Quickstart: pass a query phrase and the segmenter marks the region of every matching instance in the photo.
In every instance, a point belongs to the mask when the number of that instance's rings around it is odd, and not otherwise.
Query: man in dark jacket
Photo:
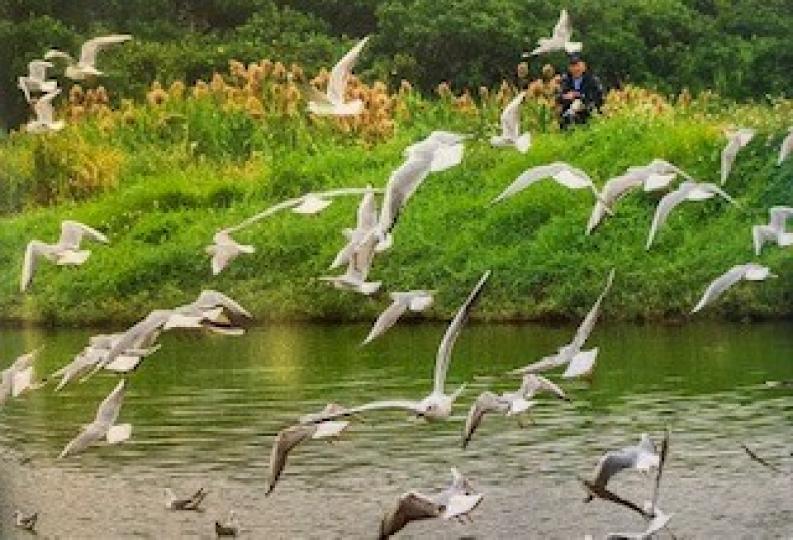
[[[561,107],[560,118],[560,126],[565,129],[574,124],[585,124],[593,110],[600,110],[603,103],[604,95],[603,86],[598,78],[587,70],[587,65],[579,54],[575,53],[570,56],[568,71],[562,78],[557,98],[557,104]]]

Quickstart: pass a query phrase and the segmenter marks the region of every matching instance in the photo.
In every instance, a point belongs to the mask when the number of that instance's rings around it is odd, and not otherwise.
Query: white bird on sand
[[[376,248],[380,235],[375,231],[370,231],[363,240],[358,243],[350,255],[345,273],[338,276],[324,276],[317,278],[321,281],[328,282],[340,290],[347,290],[368,296],[377,292],[382,285],[382,281],[366,281],[373,262]]]
[[[213,237],[213,243],[205,248],[206,253],[211,256],[211,267],[213,275],[217,275],[232,261],[242,254],[251,254],[255,252],[254,246],[241,244],[235,241],[230,235],[228,229],[224,229],[217,232]]]
[[[516,194],[532,185],[546,178],[550,178],[560,185],[570,189],[591,189],[597,200],[601,198],[592,180],[585,172],[566,163],[560,162],[555,162],[547,165],[537,166],[526,170],[516,179],[497,197],[493,200],[491,204],[500,202]]]
[[[61,92],[60,88],[47,93],[33,100],[33,109],[37,117],[26,124],[26,128],[27,132],[34,134],[53,132],[59,131],[65,127],[65,122],[62,120],[54,120],[54,108],[52,102]]]
[[[362,100],[345,101],[345,92],[354,67],[362,50],[370,38],[367,36],[362,39],[351,49],[347,52],[331,71],[326,92],[323,94],[308,84],[306,88],[308,95],[308,108],[311,113],[319,115],[347,116],[358,115],[364,110],[364,104]]]
[[[132,39],[132,35],[110,35],[94,38],[85,42],[82,46],[79,59],[75,60],[72,56],[67,53],[53,49],[47,52],[44,57],[46,61],[56,58],[65,60],[67,64],[65,76],[73,80],[82,80],[103,75],[103,73],[96,68],[97,53],[102,50],[114,45],[128,41]]]
[[[265,496],[269,496],[273,491],[286,465],[288,455],[296,447],[307,440],[322,439],[330,440],[340,437],[350,424],[347,420],[337,421],[326,421],[313,424],[299,424],[281,430],[276,436],[272,446],[269,467],[268,487]],[[329,404],[322,413],[329,414],[344,409],[334,404]]]
[[[125,394],[125,380],[121,380],[110,394],[103,400],[98,409],[94,420],[84,428],[78,436],[68,443],[59,456],[59,460],[83,451],[103,439],[109,444],[116,444],[127,440],[131,437],[132,428],[131,424],[115,424],[119,415]]]
[[[84,237],[99,242],[107,244],[108,240],[106,236],[100,232],[79,222],[71,221],[62,221],[61,226],[61,236],[56,244],[48,244],[35,240],[28,243],[24,258],[20,286],[21,291],[25,291],[29,286],[33,278],[38,259],[42,257],[58,265],[81,265],[90,257],[90,250],[81,250],[80,245]]]
[[[677,189],[669,193],[662,198],[657,206],[650,229],[645,249],[649,250],[659,229],[665,222],[670,212],[679,205],[686,201],[703,201],[711,198],[717,195],[725,199],[730,203],[737,205],[736,201],[720,188],[714,184],[710,183],[689,181],[685,181],[679,185]]]
[[[172,489],[168,487],[164,488],[165,506],[167,510],[190,511],[201,511],[203,510],[199,507],[208,494],[208,492],[202,487],[190,496],[185,498],[177,498]]]
[[[17,397],[27,390],[33,388],[33,363],[38,355],[39,349],[19,356],[8,368],[0,371],[0,405],[4,404],[10,397]]]
[[[240,531],[240,526],[238,518],[234,510],[230,510],[226,521],[222,523],[218,521],[215,521],[215,533],[217,537],[236,537]]]
[[[754,129],[740,129],[734,132],[727,132],[728,141],[721,154],[721,185],[725,184],[733,165],[739,151],[747,145],[752,140],[756,133]]]
[[[502,134],[491,137],[490,141],[492,146],[497,147],[515,147],[520,153],[526,153],[531,145],[531,137],[530,133],[520,133],[520,108],[527,92],[524,91],[517,94],[504,109],[500,118],[501,129]]]
[[[386,539],[397,533],[412,521],[435,518],[454,519],[463,523],[471,520],[469,515],[481,502],[484,496],[480,493],[475,493],[468,479],[461,474],[456,468],[451,467],[452,482],[446,489],[434,496],[425,495],[415,491],[408,492],[400,496],[397,501],[396,506],[385,514],[381,522],[378,538],[382,540]]]
[[[793,127],[791,127],[788,133],[781,143],[779,153],[779,157],[777,163],[778,166],[781,166],[783,162],[785,162],[793,152]]]
[[[564,391],[557,385],[544,377],[533,374],[526,374],[519,389],[514,392],[507,392],[497,395],[489,391],[481,393],[470,409],[465,423],[462,440],[462,449],[466,448],[474,433],[481,423],[485,414],[492,412],[498,412],[508,416],[513,416],[521,414],[527,411],[536,404],[532,399],[535,395],[543,391],[551,393],[562,400],[569,400]]]
[[[409,158],[415,154],[426,152],[431,152],[433,156],[430,167],[430,172],[438,172],[443,171],[460,164],[462,160],[464,152],[464,141],[470,138],[470,135],[440,130],[437,130],[432,132],[425,138],[407,147],[403,153],[405,158]]]
[[[630,167],[623,174],[608,180],[600,192],[601,199],[596,200],[587,227],[587,234],[591,234],[602,221],[609,208],[613,209],[614,205],[631,191],[641,186],[645,192],[655,191],[667,188],[678,175],[690,180],[690,176],[679,168],[665,160],[655,159],[646,165]]]
[[[755,263],[748,263],[734,266],[725,273],[714,280],[709,284],[700,300],[690,313],[696,313],[715,300],[731,287],[742,280],[753,281],[761,281],[778,276],[771,272],[769,268]]]
[[[14,523],[15,527],[35,533],[35,529],[37,522],[38,517],[38,513],[36,512],[27,515],[19,510],[14,510]]]
[[[769,223],[766,225],[756,225],[752,227],[753,244],[756,256],[760,256],[764,244],[768,242],[776,243],[780,247],[787,247],[793,245],[793,233],[786,232],[786,228],[787,220],[793,217],[793,207],[784,207],[776,206],[769,209]]]
[[[594,497],[593,492],[606,488],[609,481],[616,474],[624,470],[632,469],[647,473],[652,469],[657,469],[660,465],[660,456],[648,434],[641,434],[640,442],[636,445],[627,447],[617,450],[606,452],[599,460],[594,473],[594,479],[586,484],[590,492],[585,501],[590,502]]]
[[[343,248],[338,252],[329,268],[332,270],[349,263],[350,258],[355,251],[357,247],[375,227],[377,223],[378,215],[377,203],[374,192],[371,188],[371,186],[367,186],[368,189],[362,197],[358,207],[356,217],[356,225],[354,229],[345,228],[342,232],[347,242]]]
[[[601,304],[611,288],[616,270],[612,269],[608,275],[605,287],[578,328],[575,335],[570,343],[559,348],[557,353],[521,368],[515,370],[511,373],[518,374],[536,373],[567,365],[566,369],[562,376],[564,378],[584,377],[590,375],[594,368],[599,349],[595,348],[586,351],[582,350],[598,319],[601,309]]]
[[[562,9],[558,21],[555,26],[551,38],[538,38],[538,46],[530,53],[523,53],[524,57],[536,56],[542,54],[560,51],[568,53],[580,52],[583,47],[581,42],[571,42],[573,30],[569,15],[566,9]]]
[[[345,409],[328,414],[321,413],[303,416],[300,420],[301,423],[312,423],[330,420],[343,416],[355,415],[368,411],[390,409],[403,410],[427,420],[446,420],[451,415],[453,403],[465,388],[464,384],[451,394],[445,394],[446,379],[454,345],[473,308],[480,298],[490,274],[488,270],[480,279],[464,303],[459,309],[446,331],[437,352],[434,373],[434,383],[432,391],[420,401],[398,400],[378,401],[356,407]]]
[[[364,345],[369,343],[384,333],[393,326],[406,311],[420,312],[429,308],[432,304],[434,299],[433,295],[434,291],[420,290],[413,290],[404,292],[394,292],[390,294],[392,301],[391,305],[379,315],[370,332],[362,343]]]
[[[55,92],[57,88],[57,81],[53,80],[46,80],[47,73],[47,69],[54,66],[51,62],[40,60],[34,60],[28,63],[28,75],[18,77],[18,87],[23,93],[27,102],[31,104],[31,93],[42,93],[47,94]]]

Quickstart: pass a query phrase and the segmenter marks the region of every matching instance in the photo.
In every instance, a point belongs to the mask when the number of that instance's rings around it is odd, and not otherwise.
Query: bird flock
[[[221,274],[235,259],[255,252],[255,246],[240,243],[231,236],[283,210],[302,215],[318,215],[338,197],[361,197],[353,223],[342,231],[343,241],[328,270],[344,269],[342,274],[317,277],[337,289],[367,296],[377,295],[384,283],[368,279],[376,258],[394,246],[393,230],[412,197],[429,175],[460,165],[470,135],[438,130],[404,149],[403,162],[390,174],[384,188],[354,187],[309,193],[280,202],[238,224],[218,230],[206,248],[212,275]],[[58,458],[67,459],[100,444],[119,444],[132,438],[133,425],[119,422],[130,375],[145,359],[158,351],[160,334],[173,329],[203,330],[228,335],[243,335],[242,322],[253,317],[243,306],[219,291],[205,290],[190,304],[154,310],[123,332],[93,336],[69,363],[37,383],[33,369],[38,350],[25,354],[0,373],[0,405],[56,379],[55,391],[102,371],[123,376],[98,407],[94,418],[64,447]],[[738,129],[726,134],[727,141],[721,155],[720,185],[697,181],[676,165],[662,159],[631,167],[599,188],[585,171],[566,163],[556,162],[527,169],[490,202],[497,205],[547,178],[564,188],[591,192],[594,202],[585,232],[593,235],[606,219],[616,217],[618,202],[638,187],[645,192],[665,191],[651,220],[646,246],[650,251],[670,213],[686,201],[702,202],[719,197],[736,206],[737,202],[722,189],[740,152],[756,135],[752,129]],[[339,438],[351,423],[374,411],[397,410],[429,422],[449,420],[466,384],[450,390],[446,382],[455,343],[485,291],[492,272],[484,272],[456,312],[438,346],[428,392],[425,396],[392,397],[351,407],[330,403],[321,411],[302,414],[276,435],[272,444],[266,495],[272,496],[285,471],[288,456],[305,441]],[[486,415],[496,413],[508,417],[528,417],[532,409],[542,404],[535,397],[546,392],[564,402],[571,399],[562,387],[539,373],[562,369],[560,379],[590,378],[596,367],[598,348],[584,349],[616,277],[614,268],[607,274],[604,286],[570,342],[559,347],[556,352],[504,375],[521,378],[517,390],[499,394],[484,390],[470,406],[461,435],[461,448],[467,448]],[[667,429],[659,449],[646,433],[638,444],[605,453],[596,464],[592,480],[581,479],[588,501],[601,498],[639,513],[646,521],[646,529],[637,533],[616,533],[610,538],[649,538],[666,528],[672,516],[658,509],[660,479],[670,443]],[[59,131],[65,124],[54,119],[53,101],[61,92],[56,80],[46,79],[54,60],[66,62],[65,77],[76,81],[102,76],[96,65],[98,51],[131,40],[130,35],[110,35],[86,41],[77,60],[65,52],[49,50],[42,60],[30,61],[28,74],[17,81],[36,116],[26,126],[32,134]],[[433,518],[467,524],[484,497],[457,468],[451,468],[452,483],[432,496],[412,490],[400,496],[381,521],[377,536],[387,539],[413,521]],[[43,259],[60,266],[78,266],[87,263],[91,252],[80,247],[84,240],[110,245],[107,235],[85,224],[64,219],[59,240],[51,244],[34,239],[26,245],[20,280],[21,293],[31,289],[38,262]],[[316,115],[345,116],[361,114],[365,105],[359,100],[347,101],[345,89],[357,61],[369,37],[360,40],[332,69],[326,93],[305,87],[309,112]],[[435,289],[390,291],[390,301],[361,343],[366,345],[382,336],[408,312],[422,312],[433,304]],[[741,280],[758,281],[776,276],[769,268],[750,262],[732,267],[709,284],[691,313],[700,311]],[[519,93],[505,108],[500,118],[500,133],[489,138],[491,146],[529,152],[532,134],[520,130],[520,109],[526,93]],[[656,471],[651,499],[640,506],[608,490],[609,479],[623,470]],[[767,242],[782,247],[793,246],[793,233],[785,230],[793,208],[778,206],[769,209],[769,223],[752,227],[754,254],[759,255]],[[563,9],[550,38],[541,38],[529,57],[557,51],[579,52],[584,45],[571,41],[573,30],[568,13]],[[168,487],[164,490],[165,508],[174,511],[199,511],[208,493],[204,488],[181,499]],[[233,510],[226,520],[214,522],[217,536],[235,536],[242,530]],[[15,512],[15,526],[34,531],[39,515]],[[782,143],[777,164],[781,165],[793,152],[793,127]],[[752,459],[763,461],[746,448]]]

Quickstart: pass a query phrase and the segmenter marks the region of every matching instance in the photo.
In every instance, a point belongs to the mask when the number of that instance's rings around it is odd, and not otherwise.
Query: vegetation
[[[204,249],[217,229],[233,224],[286,197],[335,186],[383,186],[401,160],[404,147],[437,128],[473,133],[461,166],[430,176],[414,196],[395,230],[395,247],[375,261],[372,278],[384,280],[386,291],[425,287],[439,289],[439,299],[429,316],[447,317],[485,268],[495,273],[477,316],[499,320],[568,318],[583,315],[601,288],[608,269],[617,267],[616,285],[605,307],[610,318],[674,320],[685,316],[710,280],[733,264],[754,260],[749,227],[766,219],[768,206],[791,203],[792,162],[776,168],[777,147],[793,118],[793,101],[780,100],[758,105],[738,105],[706,92],[693,99],[686,91],[673,100],[634,86],[610,93],[604,113],[589,126],[567,134],[558,132],[550,99],[556,82],[551,73],[529,84],[530,98],[523,108],[523,125],[536,134],[529,154],[489,147],[487,139],[496,127],[500,110],[516,91],[510,84],[471,93],[440,84],[431,98],[405,82],[392,92],[385,83],[353,81],[348,92],[365,100],[367,110],[360,118],[339,120],[309,117],[298,85],[308,78],[302,68],[265,60],[247,65],[232,61],[226,73],[192,85],[153,83],[141,101],[117,100],[106,91],[72,88],[58,113],[69,121],[64,131],[39,137],[15,132],[0,142],[0,308],[3,319],[55,324],[118,323],[134,320],[147,310],[186,302],[203,288],[216,288],[236,298],[260,319],[346,320],[372,317],[387,300],[337,291],[317,281],[343,242],[341,228],[352,225],[357,200],[339,200],[319,216],[278,215],[236,235],[240,241],[256,245],[257,253],[237,259],[220,277],[211,277]],[[740,209],[717,201],[686,205],[671,216],[650,253],[643,247],[658,196],[635,192],[619,203],[615,214],[591,238],[583,235],[592,202],[592,195],[542,183],[495,207],[488,203],[525,168],[561,159],[586,169],[599,184],[628,167],[659,157],[669,159],[703,181],[716,181],[724,128],[732,125],[755,127],[760,133],[740,155],[726,189],[741,203]],[[789,252],[769,247],[760,259],[780,275],[779,280],[738,286],[701,316],[785,318],[793,313],[793,261]],[[29,239],[56,240],[62,219],[77,219],[105,231],[112,245],[93,245],[90,261],[77,269],[41,264],[29,295],[17,292],[24,246]],[[322,89],[328,75],[321,71],[311,82]]]

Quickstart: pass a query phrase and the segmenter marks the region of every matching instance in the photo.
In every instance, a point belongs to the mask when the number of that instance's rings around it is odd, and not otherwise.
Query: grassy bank
[[[218,228],[231,225],[285,197],[335,186],[383,186],[406,145],[437,128],[475,133],[460,167],[430,176],[411,201],[395,231],[395,248],[376,260],[371,278],[385,281],[385,290],[436,288],[440,296],[428,316],[448,317],[483,269],[493,269],[491,285],[476,316],[502,320],[571,318],[584,314],[599,291],[609,267],[617,267],[615,287],[606,307],[607,318],[676,320],[685,317],[710,280],[734,264],[754,260],[749,227],[766,219],[768,206],[793,203],[793,162],[775,167],[778,145],[793,117],[791,102],[739,107],[708,96],[670,101],[634,88],[612,95],[605,115],[586,128],[569,134],[556,131],[541,87],[524,110],[524,124],[536,133],[529,154],[491,148],[486,140],[511,89],[459,96],[441,87],[438,97],[424,98],[406,86],[392,94],[383,85],[355,86],[369,104],[364,119],[349,123],[307,118],[298,90],[286,77],[266,75],[251,88],[251,71],[232,67],[232,74],[196,88],[153,88],[146,103],[125,103],[120,110],[109,110],[98,95],[75,94],[61,112],[71,123],[62,133],[40,137],[16,133],[0,143],[0,318],[44,324],[121,323],[138,319],[146,310],[185,302],[203,288],[223,290],[252,310],[257,319],[345,320],[373,317],[387,301],[336,291],[317,281],[342,243],[341,228],[352,225],[357,199],[339,200],[319,216],[278,215],[236,235],[239,241],[257,246],[256,254],[239,258],[222,275],[212,278],[204,249]],[[732,124],[758,128],[759,134],[739,156],[726,188],[741,204],[740,209],[718,201],[685,205],[672,214],[650,253],[643,248],[658,195],[634,192],[617,205],[615,214],[591,238],[583,235],[593,197],[544,182],[493,208],[488,202],[527,167],[561,159],[582,167],[600,184],[628,167],[660,156],[679,165],[702,181],[717,181],[723,129]],[[701,317],[776,318],[793,316],[793,252],[769,247],[760,259],[781,276],[775,281],[739,285]],[[28,295],[17,292],[25,243],[32,238],[55,241],[62,218],[80,220],[107,233],[111,246],[93,246],[90,261],[81,268],[58,268],[43,262]]]

